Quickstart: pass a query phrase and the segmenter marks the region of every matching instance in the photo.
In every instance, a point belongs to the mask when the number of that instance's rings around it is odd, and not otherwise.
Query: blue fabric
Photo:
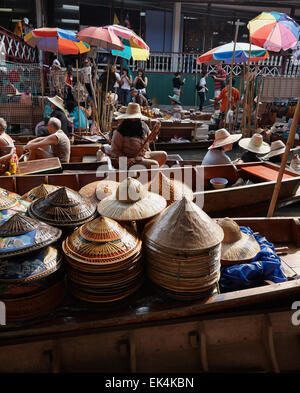
[[[89,128],[89,123],[86,117],[86,115],[83,109],[81,107],[80,109],[80,125],[81,129],[85,129],[87,124],[87,128]],[[73,125],[75,130],[79,128],[79,122],[78,111],[78,107],[76,107],[70,114],[70,116],[74,118],[74,122]]]
[[[247,227],[240,227],[242,232],[252,236],[256,239],[260,246],[261,250],[256,256],[251,263],[241,264],[229,267],[221,266],[221,277],[219,282],[220,292],[227,292],[255,287],[263,283],[264,280],[269,280],[275,283],[285,282],[287,279],[281,268],[281,261],[275,252],[273,243],[268,242],[266,238],[259,235],[253,236],[253,231]]]

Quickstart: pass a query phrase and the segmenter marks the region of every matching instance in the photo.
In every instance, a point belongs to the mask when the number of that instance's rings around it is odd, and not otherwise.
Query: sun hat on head
[[[168,97],[173,101],[179,104],[181,104],[180,99],[181,98],[177,95],[175,94],[172,96],[169,95]]]
[[[276,140],[271,143],[271,149],[269,153],[262,157],[263,160],[268,160],[269,158],[283,154],[285,151],[286,145],[280,140]],[[296,150],[294,149],[290,149],[290,151]]]
[[[267,143],[263,141],[263,136],[257,133],[256,133],[254,134],[253,134],[251,138],[244,138],[239,141],[239,146],[240,146],[246,150],[256,153],[261,154],[265,154],[270,152],[270,145]]]
[[[125,113],[120,115],[117,118],[116,116],[116,120],[123,119],[135,119],[148,120],[148,117],[142,115],[140,106],[139,104],[130,102],[128,105]]]
[[[222,242],[221,257],[221,265],[232,265],[249,262],[260,252],[260,247],[257,241],[251,236],[246,234],[241,231],[239,225],[233,220],[227,217],[226,218],[217,220],[217,222],[223,230],[224,234],[224,238]]]
[[[65,111],[64,104],[64,102],[62,98],[56,95],[55,97],[48,97],[48,100],[57,107],[64,111]]]
[[[147,191],[147,189],[137,180],[129,177],[120,183],[116,191],[116,192],[100,201],[98,205],[98,210],[99,214],[116,220],[117,221],[136,221],[150,218],[160,213],[167,205],[165,198],[155,193]]]
[[[212,145],[208,147],[209,150],[227,145],[227,144],[231,144],[239,140],[242,136],[242,134],[231,134],[224,128],[220,129],[215,132],[215,137],[214,141]]]

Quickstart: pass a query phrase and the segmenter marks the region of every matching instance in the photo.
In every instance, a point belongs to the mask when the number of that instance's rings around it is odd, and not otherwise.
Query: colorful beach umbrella
[[[36,47],[41,50],[55,53],[66,54],[71,54],[75,55],[85,53],[90,50],[90,46],[86,43],[77,39],[75,33],[70,31],[58,28],[41,28],[33,30],[24,37],[25,42],[31,46]]]
[[[284,13],[274,12],[263,12],[259,15],[250,21],[247,26],[250,33],[250,40],[253,44],[261,46],[269,50],[278,52],[282,49],[287,50],[295,46],[299,38],[300,31],[300,27],[294,20]]]
[[[222,45],[210,50],[202,55],[197,59],[197,64],[208,62],[214,60],[221,60],[227,63],[231,63],[232,59],[234,46],[234,42]],[[246,43],[237,42],[236,44],[234,58],[234,63],[246,62],[249,58],[250,44]],[[259,47],[255,45],[251,45],[250,61],[255,61],[262,60],[266,59],[269,55],[267,50],[263,48]]]
[[[91,26],[82,30],[77,34],[77,38],[88,43],[88,44],[110,50],[112,49],[119,50],[123,50],[124,46],[118,37],[114,32],[104,28],[100,27],[95,27]]]
[[[300,41],[298,41],[296,45],[292,48],[292,54],[294,58],[295,59],[299,61],[300,59]]]
[[[125,48],[121,51],[112,50],[112,54],[129,60],[131,57],[135,60],[142,60],[144,61],[148,59],[150,51],[149,46],[145,43],[143,39],[137,35],[134,31],[127,28],[123,26],[113,24],[115,25],[104,26],[104,28],[115,33],[119,37],[120,37]]]

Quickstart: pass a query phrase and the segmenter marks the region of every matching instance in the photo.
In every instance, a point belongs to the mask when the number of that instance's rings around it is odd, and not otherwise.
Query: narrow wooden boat
[[[0,186],[16,193],[23,194],[42,183],[65,186],[77,190],[91,182],[103,179],[122,180],[128,176],[134,177],[145,183],[152,180],[159,172],[183,182],[193,189],[196,202],[212,217],[237,216],[250,216],[259,212],[266,212],[274,189],[279,167],[271,162],[239,164],[235,167],[231,165],[203,166],[186,166],[180,167],[180,161],[178,167],[162,168],[150,171],[145,169],[140,170],[132,169],[128,171],[109,170],[104,166],[98,168],[97,172],[87,172],[40,175],[0,177]],[[300,184],[300,177],[298,173],[286,169],[283,178],[279,194],[277,207],[300,201],[300,196],[297,192]],[[228,180],[229,187],[222,189],[212,189],[210,178],[222,177]],[[230,187],[239,177],[245,180],[250,180],[253,184],[234,187]]]
[[[299,333],[299,306],[297,300],[300,294],[300,222],[298,218],[237,218],[238,225],[247,226],[264,236],[277,247],[288,247],[287,254],[281,257],[284,271],[289,281],[278,284],[263,281],[259,287],[220,294],[216,293],[206,299],[190,302],[181,302],[169,299],[157,292],[150,283],[146,282],[140,290],[126,300],[114,305],[95,306],[80,302],[69,296],[62,305],[58,307],[54,313],[41,319],[17,326],[0,326],[0,372],[83,372],[122,373],[135,372],[154,373],[245,372],[300,372]]]

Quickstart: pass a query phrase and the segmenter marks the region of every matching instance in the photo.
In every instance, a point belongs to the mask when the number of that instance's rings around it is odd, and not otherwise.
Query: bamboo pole
[[[76,58],[77,80],[77,90],[78,106],[78,113],[79,129],[79,134],[81,130],[80,113],[80,88],[79,75],[78,62],[78,58]]]
[[[296,131],[300,117],[300,96],[299,96],[290,131],[286,145],[285,151],[281,161],[281,165],[279,170],[276,184],[273,193],[271,201],[268,212],[267,217],[272,217],[274,212],[277,200],[281,185],[281,183],[286,165],[287,162],[290,149],[293,145]]]
[[[44,80],[43,67],[42,65],[40,70],[41,80],[41,85],[42,101],[42,110],[44,114]]]

